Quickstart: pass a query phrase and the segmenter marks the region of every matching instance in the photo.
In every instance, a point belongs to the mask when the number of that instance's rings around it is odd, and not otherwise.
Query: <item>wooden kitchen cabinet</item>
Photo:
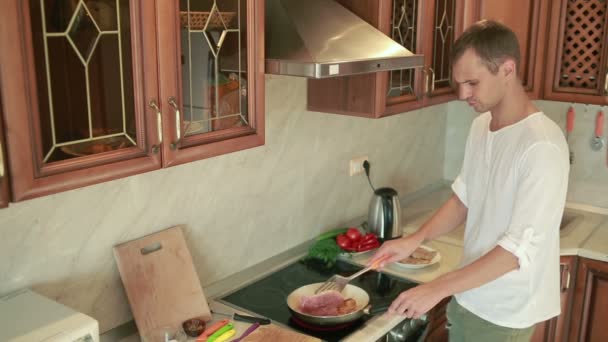
[[[428,314],[428,324],[427,331],[428,331],[424,340],[426,342],[447,342],[449,339],[449,332],[447,328],[447,317],[446,312],[447,306],[450,301],[453,297],[447,297],[438,303]]]
[[[570,316],[574,289],[574,285],[576,274],[576,266],[577,256],[560,256],[560,298],[561,314],[558,316],[546,321],[537,324],[534,334],[531,339],[532,342],[550,342],[565,341],[568,334],[568,327],[570,320]]]
[[[168,67],[160,69],[160,98],[162,112],[167,115],[168,123],[162,127],[167,141],[163,145],[163,166],[169,166],[262,145],[264,141],[264,1],[252,0],[179,0],[157,1],[159,36],[159,64]]]
[[[471,4],[472,10],[475,14],[475,21],[483,19],[496,20],[510,27],[516,34],[519,42],[521,54],[519,70],[518,74],[526,91],[532,99],[540,99],[542,90],[544,67],[546,63],[545,56],[545,49],[548,20],[549,0],[514,0],[510,1],[496,0],[473,0]]]
[[[264,144],[264,87],[263,68],[264,0],[168,0],[164,1],[92,0],[77,1],[71,0],[7,0],[0,3],[0,87],[3,99],[3,114],[7,157],[5,161],[11,176],[12,201],[18,201],[256,146]]]
[[[608,341],[608,331],[605,325],[608,320],[608,263],[580,257],[575,286],[574,296],[572,308],[571,322],[568,341]]]
[[[455,37],[461,33],[465,21],[469,18],[467,2],[463,0],[435,0],[431,1],[411,0],[337,0],[344,6],[389,36],[412,52],[426,56],[424,68],[401,70],[323,79],[308,79],[307,110],[373,118],[377,118],[448,101],[456,98],[450,84],[451,74],[450,49]]]
[[[549,34],[548,38],[546,72],[546,80],[544,84],[544,99],[550,100],[604,105],[608,103],[608,1],[602,0],[557,0],[551,1]]]

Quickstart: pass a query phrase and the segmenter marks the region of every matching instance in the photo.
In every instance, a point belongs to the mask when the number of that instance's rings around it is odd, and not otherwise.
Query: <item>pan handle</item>
[[[379,314],[381,314],[387,311],[390,305],[390,303],[388,304],[385,303],[383,304],[375,306],[371,306],[368,310],[367,308],[363,310],[365,313],[373,316]],[[367,309],[367,312],[366,311],[366,310]]]

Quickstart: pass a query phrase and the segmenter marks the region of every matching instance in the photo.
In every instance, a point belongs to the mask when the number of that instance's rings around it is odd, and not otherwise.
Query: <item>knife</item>
[[[271,320],[267,318],[261,317],[257,317],[235,313],[230,314],[219,312],[212,310],[211,313],[223,316],[230,317],[235,321],[238,321],[250,323],[258,323],[261,325],[267,325],[271,323]]]

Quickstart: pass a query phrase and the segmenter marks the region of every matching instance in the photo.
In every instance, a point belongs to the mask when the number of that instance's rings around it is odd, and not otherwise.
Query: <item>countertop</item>
[[[564,224],[560,232],[561,255],[576,255],[601,261],[608,262],[608,211],[604,212],[602,208],[588,210],[575,204],[567,203]],[[307,242],[256,265],[206,287],[205,291],[212,309],[223,313],[241,312],[214,300],[214,299],[254,281],[273,271],[297,260],[306,254],[308,248],[312,242]],[[382,271],[420,283],[428,282],[443,274],[453,270],[458,266],[462,253],[463,225],[450,233],[426,244],[440,252],[441,259],[437,264],[421,269],[404,269],[394,265],[388,266]],[[427,219],[432,215],[437,208],[451,196],[452,192],[447,184],[439,184],[407,196],[401,200],[403,207],[402,213],[403,233],[408,234],[414,231]],[[361,341],[375,341],[403,320],[400,316],[380,315],[371,319],[365,323],[364,327],[344,340],[350,342]],[[134,324],[128,323],[103,335],[101,341],[138,341],[137,333],[133,334]],[[372,253],[366,253],[347,259],[356,264],[365,265]],[[251,324],[235,322],[237,337]],[[219,320],[226,317],[214,314],[213,320]]]
[[[564,218],[560,233],[560,255],[576,255],[608,262],[608,213],[607,209],[587,207],[573,203],[567,203],[564,212]],[[452,192],[448,185],[443,185],[418,198],[410,199],[403,207],[403,234],[408,234],[413,232],[429,218],[433,215],[437,208],[451,196]],[[446,235],[440,237],[435,241],[461,246],[464,235],[464,225],[461,225]]]

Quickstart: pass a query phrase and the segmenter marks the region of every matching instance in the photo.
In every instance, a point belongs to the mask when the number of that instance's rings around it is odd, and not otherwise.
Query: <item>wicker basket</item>
[[[190,16],[190,29],[195,30],[202,30],[205,26],[205,24],[209,18],[210,12],[193,12],[189,12]],[[226,26],[233,20],[236,15],[236,12],[220,12],[223,21]],[[222,23],[217,15],[214,15],[209,23],[208,28],[223,28]],[[180,11],[180,22],[182,28],[187,29],[188,27],[188,11]]]

